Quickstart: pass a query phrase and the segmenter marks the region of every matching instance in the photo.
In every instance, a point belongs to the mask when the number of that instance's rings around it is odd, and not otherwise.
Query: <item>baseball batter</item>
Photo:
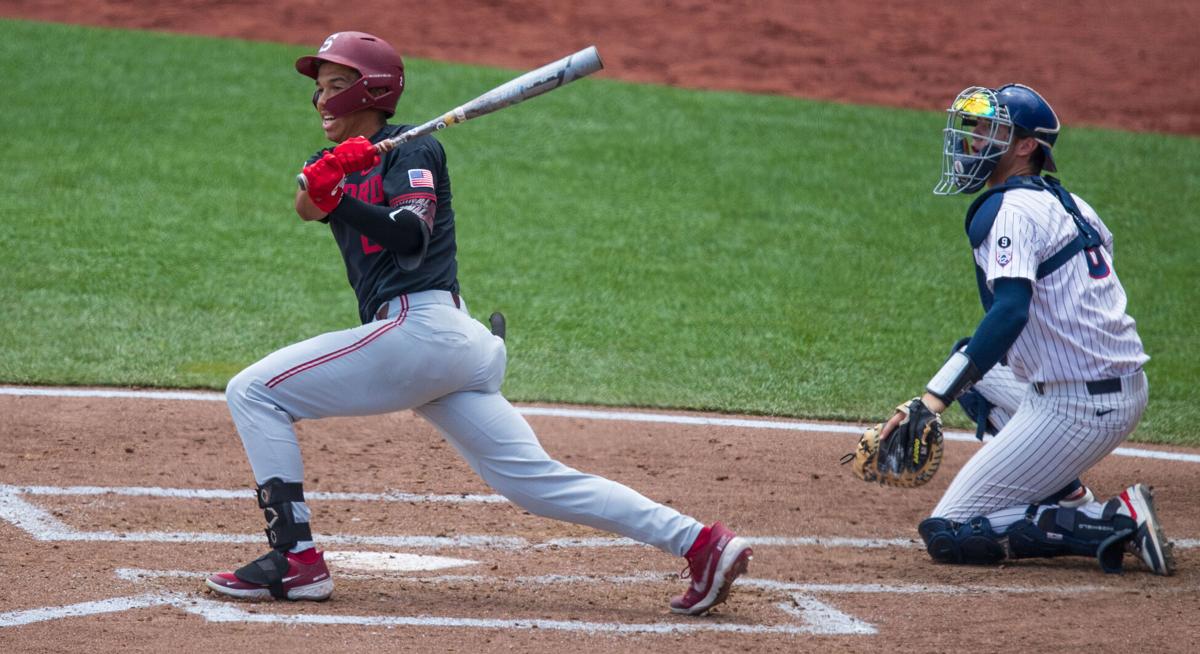
[[[407,142],[381,156],[373,145],[407,128],[387,125],[404,87],[403,62],[392,46],[378,37],[358,32],[339,32],[326,39],[315,55],[299,58],[295,69],[317,82],[312,99],[326,137],[338,146],[314,155],[303,169],[307,189],[296,194],[295,208],[301,219],[328,224],[345,262],[348,279],[358,298],[361,326],[323,334],[272,353],[231,379],[225,395],[256,479],[258,504],[264,511],[270,552],[233,572],[211,575],[206,582],[214,591],[239,598],[326,600],[334,586],[322,552],[316,550],[303,490],[304,469],[293,423],[305,419],[376,414],[411,409],[432,423],[491,487],[531,513],[610,531],[687,559],[691,586],[669,603],[673,612],[699,615],[726,599],[733,580],[745,571],[752,553],[748,543],[718,522],[708,526],[608,479],[576,471],[549,457],[524,419],[499,392],[506,368],[505,341],[468,315],[457,275],[455,221],[445,151],[429,136]]]
[[[1146,354],[1126,306],[1126,295],[1113,266],[1113,236],[1092,207],[1041,171],[1056,171],[1052,150],[1060,129],[1059,119],[1045,99],[1027,85],[1011,84],[995,89],[971,86],[953,100],[944,134],[942,177],[934,192],[941,195],[985,191],[969,206],[966,221],[985,316],[965,346],[956,349],[928,383],[920,404],[936,415],[958,398],[971,413],[993,409],[983,420],[997,433],[963,468],[919,531],[933,560],[949,563],[994,563],[1010,557],[1094,556],[1105,571],[1120,572],[1125,551],[1135,552],[1154,573],[1171,575],[1174,563],[1148,488],[1140,482],[1102,503],[1077,479],[1119,445],[1137,426],[1147,403]],[[884,438],[906,417],[897,413],[883,429]]]

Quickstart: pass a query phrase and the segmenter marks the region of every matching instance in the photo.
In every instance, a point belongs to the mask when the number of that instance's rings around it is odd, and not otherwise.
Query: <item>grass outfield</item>
[[[463,291],[477,317],[499,308],[508,315],[510,363],[505,389],[511,399],[700,409],[816,418],[872,420],[919,391],[956,338],[971,332],[981,315],[961,219],[968,200],[936,198],[929,193],[939,169],[941,114],[620,83],[598,77],[438,135],[447,149],[454,182]],[[357,312],[336,248],[324,226],[303,223],[292,213],[293,173],[324,142],[309,99],[311,82],[293,71],[292,61],[309,50],[290,46],[0,20],[0,53],[5,64],[5,150],[0,166],[3,212],[0,221],[0,382],[221,388],[236,371],[278,347],[321,332],[355,325]],[[1200,445],[1197,334],[1200,225],[1200,140],[1068,127],[1055,152],[1066,184],[1097,207],[1117,236],[1116,264],[1150,355],[1151,405],[1135,439]],[[408,60],[408,86],[397,119],[418,123],[515,75],[513,71]],[[956,409],[951,423],[967,424]]]

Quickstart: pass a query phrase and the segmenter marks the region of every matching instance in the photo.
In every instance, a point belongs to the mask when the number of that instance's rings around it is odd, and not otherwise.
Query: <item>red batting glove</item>
[[[369,170],[379,163],[380,157],[374,145],[365,137],[359,136],[349,139],[336,146],[333,152],[343,170],[348,172]]]
[[[337,207],[341,200],[343,191],[342,185],[345,175],[344,171],[337,157],[333,153],[327,152],[319,160],[303,168],[302,173],[305,179],[307,193],[315,206],[325,213],[330,213]]]

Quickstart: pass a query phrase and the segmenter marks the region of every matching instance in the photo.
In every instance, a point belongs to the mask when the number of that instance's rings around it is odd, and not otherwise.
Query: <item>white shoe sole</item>
[[[752,556],[741,557],[751,549],[745,538],[735,537],[727,545],[714,571],[714,579],[709,591],[703,599],[687,608],[679,608],[671,607],[672,613],[692,615],[700,615],[726,600],[733,582],[739,576],[745,573]]]
[[[1138,516],[1145,521],[1143,525],[1147,538],[1134,548],[1136,552],[1154,573],[1165,576],[1173,575],[1175,567],[1171,545],[1164,534],[1153,506],[1152,493],[1144,484],[1138,483],[1127,492],[1130,502]],[[1140,537],[1140,527],[1135,539]]]
[[[287,593],[287,600],[297,600],[322,601],[331,597],[334,586],[332,577],[316,583],[303,586],[299,586],[289,589]],[[210,579],[206,579],[206,585],[215,592],[238,599],[251,600],[271,600],[275,599],[268,588],[243,589],[231,588],[214,582]]]

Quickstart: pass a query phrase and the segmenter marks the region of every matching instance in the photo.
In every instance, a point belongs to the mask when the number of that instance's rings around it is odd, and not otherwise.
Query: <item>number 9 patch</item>
[[[1001,236],[997,241],[996,261],[1001,267],[1008,265],[1012,260],[1012,255],[1011,250],[1012,243],[1010,238],[1006,236]]]

